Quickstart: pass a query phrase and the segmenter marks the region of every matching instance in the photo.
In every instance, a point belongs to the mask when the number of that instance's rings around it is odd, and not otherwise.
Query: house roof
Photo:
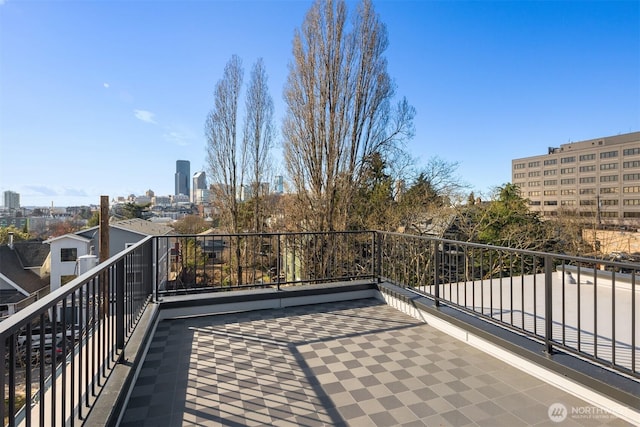
[[[42,241],[22,241],[14,243],[14,248],[18,255],[20,261],[23,267],[26,268],[41,267],[45,261],[50,252],[50,246],[44,245]]]
[[[154,235],[166,235],[171,233],[175,230],[167,225],[159,223],[153,222],[138,218],[122,220],[110,223],[109,226],[115,228],[128,231],[145,236]],[[90,232],[99,229],[99,225],[91,228],[82,230],[76,234],[80,235],[86,235]]]
[[[25,269],[22,265],[18,257],[17,252],[5,245],[0,246],[0,273],[12,282],[12,284],[16,289],[20,288],[29,294],[36,292],[49,284],[47,280],[41,278],[36,274],[31,271]]]
[[[16,290],[0,290],[0,304],[14,304],[26,298],[26,296],[20,292]]]
[[[54,241],[65,239],[70,239],[68,238],[79,240],[83,242],[90,242],[90,239],[84,237],[79,235],[73,234],[67,234],[51,238],[44,241],[43,243],[51,243]]]
[[[155,223],[153,222],[138,218],[131,219],[123,220],[113,223],[109,226],[130,231],[144,235],[166,235],[173,232],[173,228],[164,224]]]
[[[429,235],[437,237],[444,237],[453,224],[457,214],[449,213],[450,214],[430,215],[425,215],[416,227],[419,229],[422,235]]]

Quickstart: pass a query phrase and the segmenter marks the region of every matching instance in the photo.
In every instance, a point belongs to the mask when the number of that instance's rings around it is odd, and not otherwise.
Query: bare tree
[[[404,98],[393,109],[394,86],[387,72],[387,64],[384,54],[388,44],[386,29],[376,13],[370,0],[364,0],[359,4],[351,26],[347,26],[347,7],[343,0],[317,0],[307,14],[301,28],[295,32],[293,43],[293,57],[284,93],[287,111],[283,126],[284,152],[286,165],[298,199],[298,212],[303,213],[300,223],[303,227],[318,230],[339,230],[345,228],[351,209],[350,203],[365,169],[366,161],[375,153],[390,153],[412,135],[414,110]]]
[[[243,143],[248,157],[247,170],[250,178],[251,196],[253,200],[253,209],[254,231],[258,232],[262,231],[264,220],[264,204],[260,202],[267,196],[262,188],[262,182],[271,182],[271,164],[270,153],[275,135],[273,120],[274,109],[273,102],[268,89],[266,69],[261,57],[253,66],[246,98],[246,114],[244,126],[244,136]]]
[[[216,184],[212,188],[214,202],[219,209],[223,218],[229,223],[231,232],[238,232],[239,213],[238,198],[238,190],[243,186],[243,174],[246,156],[243,145],[237,146],[237,125],[238,105],[242,84],[244,72],[241,59],[234,54],[225,67],[223,78],[217,82],[214,92],[214,106],[207,118],[205,126],[205,133],[207,140],[206,148],[210,175]]]

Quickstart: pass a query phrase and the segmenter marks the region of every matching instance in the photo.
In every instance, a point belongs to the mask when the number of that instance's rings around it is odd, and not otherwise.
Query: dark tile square
[[[385,409],[390,410],[398,408],[404,406],[403,404],[397,397],[393,396],[386,396],[379,399],[378,398],[379,401]]]
[[[359,390],[354,390],[350,392],[351,396],[353,397],[356,402],[360,402],[368,400],[373,399],[373,395],[366,389],[357,389]]]
[[[465,415],[455,409],[454,411],[445,412],[440,415],[448,421],[451,425],[456,426],[462,426],[467,425],[472,423],[472,421],[468,419]]]
[[[369,415],[371,419],[372,419],[376,426],[380,427],[389,426],[397,426],[398,422],[392,415],[387,412],[382,412],[375,414]]]

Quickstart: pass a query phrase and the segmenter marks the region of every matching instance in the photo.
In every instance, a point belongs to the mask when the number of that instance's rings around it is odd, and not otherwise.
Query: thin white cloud
[[[45,186],[29,185],[23,187],[29,192],[29,195],[34,195],[53,196],[57,196],[59,193],[54,188]]]
[[[181,132],[175,131],[167,131],[163,136],[166,140],[179,146],[185,146],[189,145],[189,141],[190,137],[186,134]]]
[[[156,124],[156,122],[154,119],[155,114],[149,111],[145,110],[141,110],[135,109],[134,112],[135,117],[140,120],[149,123]]]
[[[104,84],[103,82],[103,87],[108,89],[110,86],[110,84],[106,82]],[[1,1],[3,0],[0,0]]]

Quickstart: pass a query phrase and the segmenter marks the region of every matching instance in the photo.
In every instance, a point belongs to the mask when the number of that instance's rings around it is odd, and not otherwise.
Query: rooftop
[[[271,425],[312,426],[318,425],[399,426],[448,425],[455,426],[504,426],[552,424],[549,412],[553,405],[562,404],[570,412],[573,407],[595,411],[595,406],[547,383],[392,307],[379,299],[370,298],[265,310],[161,320],[157,325],[121,421],[121,426],[194,425]],[[586,421],[570,414],[562,425],[630,425],[612,414],[601,413],[599,418]]]
[[[208,236],[157,236],[144,239],[0,324],[1,395],[10,405],[0,408],[9,425],[166,425],[477,425],[640,425],[640,329],[638,276],[640,265],[512,249],[420,236],[369,231],[336,233],[279,233]],[[45,316],[68,337],[59,348],[43,348]],[[201,249],[211,239],[225,243],[215,256]],[[184,278],[179,287],[170,286],[173,274]],[[28,403],[19,399],[19,386]]]

